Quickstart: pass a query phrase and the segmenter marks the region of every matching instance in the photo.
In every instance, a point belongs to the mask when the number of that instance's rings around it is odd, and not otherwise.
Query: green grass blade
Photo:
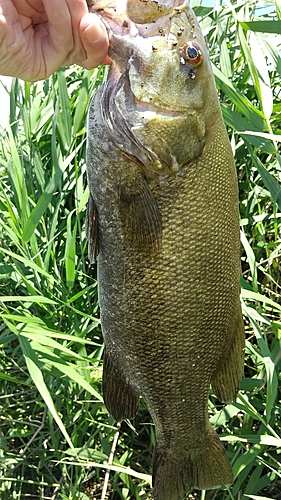
[[[65,460],[64,459],[63,463],[68,464],[74,464],[81,467],[85,466],[90,467],[96,468],[101,468],[110,470],[126,474],[134,477],[138,479],[143,480],[150,484],[152,484],[152,477],[149,475],[140,473],[128,467],[112,464],[103,463],[103,464],[95,462],[90,461],[84,464],[81,462],[69,462]]]
[[[13,296],[0,296],[0,301],[3,302],[22,302],[44,304],[56,305],[58,303],[57,302],[41,295],[37,296],[22,296],[17,295]]]
[[[75,280],[76,254],[76,243],[77,225],[77,221],[75,222],[74,227],[72,232],[72,219],[73,211],[67,216],[67,233],[65,253],[65,258],[66,280],[68,288],[73,288]]]
[[[72,442],[60,417],[57,412],[53,402],[52,398],[43,378],[42,373],[37,363],[37,360],[34,352],[28,340],[20,335],[19,334],[19,339],[20,343],[30,375],[34,383],[42,397],[48,409],[51,413],[71,449],[74,449]]]
[[[244,496],[252,499],[253,500],[272,500],[272,498],[262,496],[252,495],[245,494]]]
[[[252,158],[253,162],[257,169],[265,185],[269,191],[273,199],[274,199],[278,206],[281,211],[281,186],[275,178],[275,177],[268,172],[264,167],[262,163],[253,150],[249,144],[248,148],[252,156]]]
[[[244,288],[242,288],[241,293],[242,298],[248,299],[250,300],[259,301],[265,304],[266,304],[270,305],[273,309],[277,311],[281,311],[281,306],[277,303],[267,297],[266,296],[256,292],[253,292]]]
[[[243,29],[252,31],[256,32],[269,33],[281,34],[281,21],[270,21],[264,20],[262,21],[250,21],[248,22],[242,21],[239,23],[243,28]]]
[[[245,233],[242,230],[240,233],[241,242],[245,250],[247,257],[247,258],[251,272],[252,280],[252,287],[253,291],[258,292],[257,273],[257,267],[256,262],[255,255],[252,249],[247,240]]]
[[[58,111],[56,126],[59,138],[64,151],[66,151],[70,148],[72,133],[72,119],[69,99],[67,86],[64,72],[61,68],[57,74],[58,78],[59,100],[59,113]]]
[[[266,418],[268,423],[271,418],[271,414],[277,397],[278,389],[278,376],[276,370],[276,368],[266,341],[263,336],[260,328],[256,320],[252,317],[250,312],[248,308],[244,304],[244,310],[247,315],[251,321],[257,340],[259,346],[261,351],[262,357],[266,372],[267,391],[266,406]]]
[[[53,197],[54,193],[61,181],[63,174],[65,170],[71,162],[82,146],[80,143],[75,150],[62,162],[60,166],[58,164],[55,174],[46,187],[46,188],[35,207],[32,211],[24,227],[23,232],[22,238],[23,242],[27,243],[31,238],[41,218],[46,211],[49,204]]]
[[[238,25],[238,32],[242,50],[243,50],[244,56],[249,68],[258,99],[260,104],[262,103],[261,88],[260,80],[257,68],[256,67],[254,60],[253,61],[251,50],[247,39],[246,38],[242,28],[240,23],[240,25]]]
[[[43,269],[41,268],[33,262],[28,259],[6,249],[2,247],[2,249],[0,246],[0,252],[11,257],[17,261],[22,262],[28,268],[32,269],[38,273],[48,278],[51,282],[54,281],[54,277]]]
[[[275,5],[278,18],[281,19],[281,1],[279,0],[274,0]]]
[[[270,78],[267,63],[263,52],[260,44],[260,40],[259,36],[252,32],[250,38],[250,43],[251,55],[253,62],[258,74],[260,95],[260,100],[262,108],[264,114],[267,118],[269,120],[271,116],[273,108],[273,96],[270,82]]]

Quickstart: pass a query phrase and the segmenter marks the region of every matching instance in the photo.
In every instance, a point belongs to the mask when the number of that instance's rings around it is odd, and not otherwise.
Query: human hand
[[[96,15],[88,12],[86,0],[0,0],[0,74],[16,77],[29,81],[35,81],[47,78],[60,67],[76,63],[88,70],[103,62],[108,64],[109,60],[106,56],[108,48],[108,40],[106,30],[102,23]]]

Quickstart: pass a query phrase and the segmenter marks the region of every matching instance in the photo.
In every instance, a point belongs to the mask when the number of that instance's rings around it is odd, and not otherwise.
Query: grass
[[[60,71],[44,82],[29,84],[14,80],[10,94],[10,127],[2,133],[0,159],[0,404],[0,495],[3,500],[35,500],[151,499],[150,463],[155,436],[150,417],[143,402],[137,419],[118,428],[104,407],[101,395],[102,350],[103,346],[100,328],[95,268],[91,269],[88,263],[85,218],[88,193],[85,169],[85,122],[88,103],[95,89],[103,80],[105,69],[89,72],[75,67]],[[203,500],[281,499],[280,429],[281,301],[280,284],[281,228],[281,170],[280,151],[281,129],[281,59],[280,55],[281,3],[250,0],[223,4],[215,9],[197,6],[196,10],[208,42],[223,113],[236,159],[240,196],[242,276],[242,301],[247,334],[245,374],[236,402],[225,407],[210,393],[209,410],[210,420],[224,442],[233,466],[235,480],[232,487],[205,492],[194,492],[192,498]],[[120,432],[117,447],[108,464],[114,438]],[[105,478],[110,479],[103,489]]]

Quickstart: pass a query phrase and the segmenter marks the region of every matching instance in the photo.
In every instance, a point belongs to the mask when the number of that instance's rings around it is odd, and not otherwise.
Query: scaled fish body
[[[144,397],[155,424],[157,438],[153,460],[154,499],[159,500],[182,500],[191,488],[208,489],[232,482],[232,471],[223,447],[208,421],[207,404],[210,384],[221,402],[230,402],[234,399],[243,371],[244,332],[239,296],[240,265],[237,182],[232,152],[222,118],[205,42],[193,12],[188,5],[174,7],[173,2],[168,0],[159,15],[155,10],[155,1],[129,0],[127,14],[118,0],[114,10],[108,1],[96,5],[110,32],[112,66],[106,83],[97,91],[90,107],[88,129],[88,176],[91,195],[88,215],[89,253],[92,260],[98,255],[99,296],[105,348],[103,387],[105,404],[116,420],[133,418],[138,408],[139,395]]]

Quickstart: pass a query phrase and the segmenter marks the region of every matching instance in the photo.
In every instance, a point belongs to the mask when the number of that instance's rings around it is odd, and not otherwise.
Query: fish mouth
[[[87,4],[90,12],[93,12],[99,15],[107,30],[110,40],[112,34],[124,36],[124,35],[135,36],[138,34],[146,38],[157,35],[161,31],[168,33],[169,29],[174,17],[186,12],[189,16],[192,10],[186,0],[161,0],[161,3],[156,0],[141,0],[139,3],[139,9],[140,13],[136,15],[136,3],[132,1],[132,6],[130,11],[130,0],[87,0]],[[155,9],[154,15],[148,16],[148,6],[154,5]]]
[[[132,92],[133,100],[135,104],[135,108],[138,113],[144,117],[142,118],[147,118],[152,117],[149,119],[154,119],[157,115],[165,118],[169,118],[176,117],[182,115],[182,110],[171,109],[157,104],[153,98],[149,102],[138,99]]]

